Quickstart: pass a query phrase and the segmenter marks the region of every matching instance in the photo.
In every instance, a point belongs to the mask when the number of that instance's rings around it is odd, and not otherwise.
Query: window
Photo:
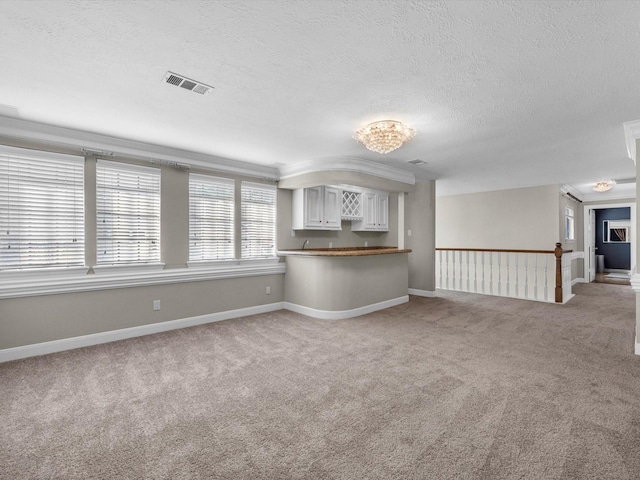
[[[243,259],[271,257],[275,256],[275,233],[276,211],[276,190],[275,186],[246,182],[242,182],[241,191],[241,226],[242,234],[241,255]]]
[[[10,269],[77,266],[84,266],[84,159],[80,157],[0,146],[0,269]]]
[[[235,255],[234,248],[234,180],[195,174],[189,174],[189,261],[221,260],[233,259]]]
[[[574,209],[570,207],[565,207],[565,240],[575,240],[575,224]]]
[[[115,162],[98,160],[96,173],[97,209],[97,265],[114,265],[155,263],[160,261],[160,169]]]

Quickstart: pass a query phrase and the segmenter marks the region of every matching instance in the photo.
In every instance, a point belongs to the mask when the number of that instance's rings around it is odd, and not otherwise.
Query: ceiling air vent
[[[415,159],[415,160],[410,161],[407,163],[417,166],[422,166],[427,164],[428,163],[424,161],[419,159]]]
[[[203,95],[209,94],[213,89],[214,87],[187,78],[181,75],[176,74],[172,72],[168,71],[164,77],[164,81],[169,84],[177,86],[194,92]]]

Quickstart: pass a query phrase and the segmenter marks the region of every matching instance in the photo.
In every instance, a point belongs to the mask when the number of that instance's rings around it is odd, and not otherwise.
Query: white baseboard
[[[409,301],[408,295],[399,297],[374,304],[364,306],[349,310],[335,311],[320,310],[288,302],[284,302],[284,308],[301,314],[315,318],[329,320],[337,320],[350,318],[362,315],[405,303]]]
[[[435,291],[431,291],[416,289],[409,288],[408,290],[408,294],[417,296],[428,297],[432,298],[436,296]]]
[[[98,333],[17,347],[0,350],[0,363],[25,358],[111,342],[141,336],[226,320],[251,315],[270,312],[283,309],[283,302],[274,303],[238,309],[175,320]]]
[[[586,279],[584,278],[576,278],[572,280],[571,285],[573,286],[577,284],[578,283],[587,283]]]
[[[635,343],[635,353],[636,355],[640,355],[640,343]]]

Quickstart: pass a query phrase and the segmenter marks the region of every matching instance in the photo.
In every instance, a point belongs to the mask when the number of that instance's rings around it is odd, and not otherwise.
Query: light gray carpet
[[[282,311],[0,365],[0,479],[14,479],[467,479],[640,479],[640,357],[633,355],[635,296],[629,287],[603,284],[576,285],[577,298],[562,306],[443,291],[434,299],[412,297],[408,304],[350,320],[321,321]]]

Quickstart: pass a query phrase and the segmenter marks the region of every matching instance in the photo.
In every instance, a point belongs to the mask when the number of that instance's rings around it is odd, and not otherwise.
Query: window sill
[[[61,275],[49,274],[41,269],[38,275],[18,277],[10,275],[5,276],[5,272],[0,272],[0,299],[44,295],[70,293],[111,289],[180,283],[280,274],[285,274],[285,263],[278,263],[276,258],[265,264],[263,260],[251,261],[247,260],[230,264],[192,268],[140,270],[123,268],[119,269],[97,269],[102,272],[98,274],[86,274],[87,268],[83,269],[85,273],[78,272],[74,274]]]
[[[273,265],[279,263],[280,259],[279,257],[267,257],[269,258],[251,259],[239,259],[212,261],[193,261],[187,263],[188,268],[193,269],[208,268],[213,269],[236,266],[248,266],[269,265]]]

